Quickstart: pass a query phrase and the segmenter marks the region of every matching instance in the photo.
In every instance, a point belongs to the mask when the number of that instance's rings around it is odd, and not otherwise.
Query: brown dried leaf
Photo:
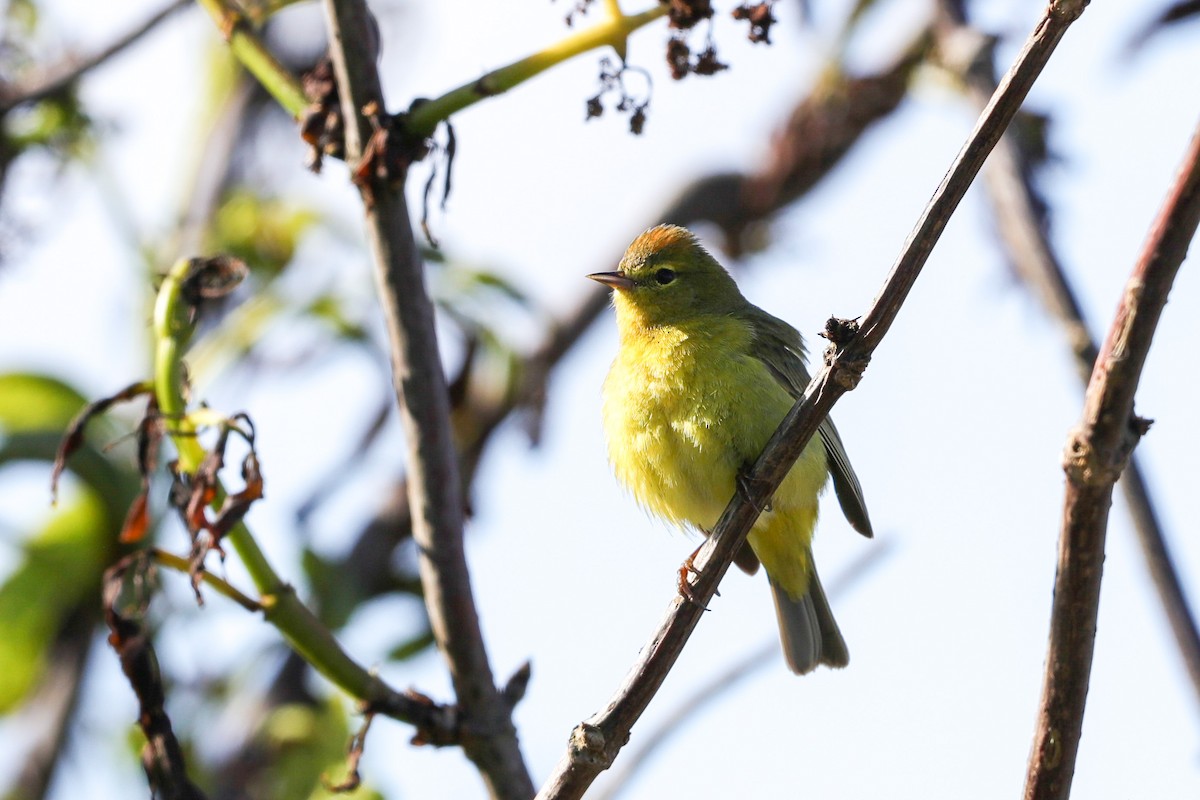
[[[246,484],[242,491],[227,496],[221,508],[208,526],[213,536],[213,547],[239,522],[243,519],[253,502],[263,497],[263,480],[260,472],[256,454],[252,450],[244,459],[242,474]]]
[[[744,4],[734,9],[732,15],[735,20],[746,20],[750,26],[748,37],[751,42],[769,44],[770,27],[778,20],[772,15],[772,2],[762,2],[755,4]]]
[[[361,784],[359,765],[365,750],[366,737],[374,717],[373,713],[368,712],[365,716],[362,727],[353,736],[350,743],[347,760],[347,777],[342,781],[335,784],[323,780],[326,788],[333,793],[347,793],[352,792],[359,788]]]
[[[711,18],[714,12],[710,0],[670,0],[670,8],[668,14],[670,27],[685,30],[693,27],[703,20]]]
[[[207,258],[193,258],[189,263],[189,269],[181,284],[181,296],[190,306],[199,307],[203,302],[223,298],[232,292],[249,273],[246,263],[230,255],[218,255]]]
[[[150,385],[144,382],[137,382],[126,387],[115,394],[96,401],[84,407],[71,422],[65,432],[55,457],[51,478],[52,502],[56,502],[59,479],[66,466],[66,461],[82,444],[86,425],[94,417],[105,412],[113,405],[119,402],[124,402],[151,391]]]
[[[127,514],[118,540],[123,544],[132,544],[142,541],[145,537],[148,526],[148,492],[144,486],[132,502]]]

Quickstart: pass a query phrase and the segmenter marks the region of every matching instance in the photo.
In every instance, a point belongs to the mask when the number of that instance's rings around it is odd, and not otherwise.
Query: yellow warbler
[[[801,336],[793,327],[748,302],[726,271],[686,229],[664,224],[642,234],[629,247],[616,271],[587,276],[612,287],[621,346],[603,387],[603,413],[610,459],[618,478],[647,509],[673,523],[711,531],[745,473],[809,381]],[[867,536],[873,535],[862,492],[834,424],[827,418],[779,487],[734,561],[751,575],[762,562],[772,587],[784,654],[791,670],[802,675],[822,663],[836,668],[848,664],[848,652],[821,586],[812,557],[811,543],[818,512],[818,497],[830,475],[844,513],[855,529]]]

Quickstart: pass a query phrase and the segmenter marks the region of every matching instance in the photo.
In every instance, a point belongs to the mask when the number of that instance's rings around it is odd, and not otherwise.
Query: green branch
[[[310,104],[299,80],[280,64],[258,36],[250,22],[239,10],[224,0],[196,0],[212,18],[229,45],[232,53],[242,64],[284,108],[297,119]]]
[[[160,287],[154,310],[154,333],[156,344],[154,363],[154,387],[158,404],[178,453],[180,472],[193,473],[198,469],[206,454],[197,437],[197,424],[188,416],[184,396],[184,373],[182,357],[192,333],[191,306],[182,299],[182,285],[191,268],[192,261],[183,258],[173,266]],[[283,584],[268,562],[247,528],[240,522],[225,536],[245,565],[260,592],[277,591]],[[213,503],[224,502],[225,491],[218,486],[218,496]]]
[[[455,113],[479,101],[502,93],[555,65],[602,46],[612,46],[624,60],[627,35],[667,13],[668,5],[661,4],[638,14],[626,15],[621,12],[617,3],[610,1],[604,5],[609,15],[607,20],[588,29],[572,35],[541,51],[511,64],[492,71],[437,98],[420,103],[406,116],[405,125],[414,136],[425,137],[431,135],[438,124]]]
[[[396,693],[346,654],[332,634],[298,598],[294,589],[275,573],[247,527],[239,521],[225,537],[244,564],[261,596],[259,602],[266,619],[281,632],[293,648],[319,672],[347,693],[367,703],[387,701],[395,705]],[[205,450],[197,438],[198,420],[188,415],[184,395],[184,371],[182,357],[193,331],[192,306],[183,298],[183,286],[192,268],[193,261],[184,258],[173,266],[160,287],[154,310],[154,333],[156,344],[154,363],[154,385],[157,401],[178,454],[179,471],[194,474],[205,457]],[[214,506],[224,502],[225,490],[219,486]]]
[[[661,3],[639,14],[627,15],[621,11],[617,0],[606,0],[603,7],[607,17],[603,22],[567,37],[552,46],[506,66],[492,71],[437,98],[420,103],[407,115],[406,124],[411,133],[420,137],[430,136],[438,124],[455,113],[481,100],[503,93],[555,65],[602,46],[612,46],[624,60],[627,38],[631,33],[667,13],[669,6]],[[226,0],[196,0],[208,13],[228,43],[233,54],[243,65],[289,113],[298,119],[310,103],[299,80],[280,64],[258,36],[250,20]],[[277,0],[277,5],[287,5],[291,0]]]
[[[261,604],[243,593],[227,581],[202,568],[200,572],[200,579],[218,593],[236,603],[247,611],[256,612],[262,610]],[[186,575],[191,575],[191,565],[188,559],[157,548],[151,548],[150,554],[155,563],[169,568]]]

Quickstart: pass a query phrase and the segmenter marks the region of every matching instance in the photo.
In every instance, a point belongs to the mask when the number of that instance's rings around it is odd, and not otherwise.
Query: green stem
[[[246,610],[254,612],[262,611],[262,605],[257,601],[249,597],[225,580],[214,575],[206,570],[202,570],[200,574],[201,580],[218,593],[236,603]],[[187,559],[169,552],[153,547],[150,552],[155,563],[172,569],[184,574],[191,574],[191,565]]]
[[[237,9],[224,0],[196,0],[207,11],[228,43],[233,54],[243,65],[283,107],[297,119],[310,104],[299,80],[280,64],[259,37],[247,18]]]
[[[196,435],[196,425],[188,418],[183,393],[183,354],[192,332],[191,309],[181,296],[182,285],[190,270],[190,260],[182,259],[175,264],[165,278],[157,296],[154,313],[154,330],[156,341],[154,386],[159,408],[166,420],[179,457],[180,472],[195,473],[205,456],[205,452]],[[241,522],[230,530],[226,537],[243,562],[260,593],[276,591],[284,584],[268,562],[247,528]],[[224,491],[219,487],[216,503],[224,502]]]
[[[419,104],[406,116],[405,125],[412,134],[422,137],[431,135],[438,123],[455,113],[481,100],[504,92],[557,64],[601,46],[610,45],[624,57],[626,39],[633,31],[664,15],[668,9],[668,5],[660,4],[636,15],[623,15],[617,7],[615,16],[611,15],[606,21],[567,37],[554,45],[519,61],[490,72],[439,97]]]
[[[292,647],[319,672],[340,688],[358,699],[369,702],[394,695],[393,691],[347,655],[333,635],[297,597],[294,590],[275,573],[247,527],[239,521],[225,537],[242,561],[261,596],[259,603],[266,619],[282,633]],[[191,261],[184,259],[176,263],[167,274],[159,290],[154,309],[154,333],[156,341],[154,386],[159,407],[177,451],[180,472],[195,473],[205,456],[205,451],[196,436],[198,426],[187,414],[183,391],[183,354],[193,331],[192,310],[182,296],[182,288],[191,268]],[[225,492],[219,485],[215,506],[223,502]]]

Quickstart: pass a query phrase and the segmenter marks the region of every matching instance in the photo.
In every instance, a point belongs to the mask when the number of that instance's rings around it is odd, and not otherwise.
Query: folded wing
[[[804,363],[805,351],[801,335],[787,323],[754,307],[750,321],[757,335],[753,354],[766,365],[777,380],[794,399],[798,399],[803,393],[810,379]],[[820,425],[818,432],[826,451],[828,465],[837,498],[845,516],[855,530],[868,537],[874,536],[861,487],[837,430],[831,419],[827,418]]]

